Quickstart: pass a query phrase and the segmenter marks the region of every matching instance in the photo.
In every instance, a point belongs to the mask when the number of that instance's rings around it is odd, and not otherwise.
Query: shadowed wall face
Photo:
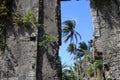
[[[120,65],[119,66],[120,62],[120,1],[118,0],[91,0],[91,6],[92,18],[94,26],[94,44],[95,54],[100,53],[102,53],[103,57],[102,56],[103,62],[103,67],[104,65],[103,70],[105,72],[103,72],[105,76],[103,76],[107,79],[116,79],[116,80],[120,79],[120,67],[119,69]],[[110,68],[108,68],[104,67],[106,66]]]

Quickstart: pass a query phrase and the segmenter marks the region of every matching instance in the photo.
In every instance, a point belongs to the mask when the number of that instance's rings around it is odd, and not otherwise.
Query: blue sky
[[[67,20],[74,20],[72,19],[76,20],[77,24],[76,25],[76,31],[79,32],[82,37],[82,41],[81,39],[79,42],[83,41],[87,42],[91,39],[93,38],[93,29],[91,15],[90,10],[89,1],[85,0],[75,1],[77,0],[72,0],[70,1],[62,1],[61,4],[61,8],[62,14],[61,12],[62,22],[63,22]],[[62,62],[63,63],[67,63],[65,64],[71,65],[73,64],[73,60],[71,59],[72,55],[71,57],[70,55],[67,51],[67,49],[68,43],[63,43],[62,41],[62,45],[60,47],[59,54],[61,58]]]

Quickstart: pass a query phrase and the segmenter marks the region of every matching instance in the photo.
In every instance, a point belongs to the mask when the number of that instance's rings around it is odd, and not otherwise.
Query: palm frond
[[[66,20],[68,21],[64,21],[63,24],[67,26],[70,26],[68,27],[72,29],[75,28],[76,24],[75,20]]]
[[[81,48],[83,50],[87,50],[88,48],[87,44],[85,42],[81,42],[79,48]]]
[[[77,44],[78,41],[78,38],[76,34],[74,34],[74,36]]]
[[[75,32],[79,37],[81,41],[82,36],[81,38],[81,36],[78,32]]]
[[[75,31],[75,28],[76,24],[75,20],[68,20],[63,22],[64,26],[63,27],[65,28],[62,29],[63,35],[65,38],[64,42],[68,42],[66,41],[70,40],[70,43],[74,42],[74,38],[76,41],[77,42],[78,42],[78,38],[76,37],[80,37],[81,40],[81,37],[79,33]]]
[[[68,47],[67,46],[67,50],[70,54],[74,54],[75,56],[76,46],[74,43],[70,43]]]

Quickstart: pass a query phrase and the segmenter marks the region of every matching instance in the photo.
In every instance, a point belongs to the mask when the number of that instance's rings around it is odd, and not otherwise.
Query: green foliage
[[[52,35],[46,35],[46,40],[52,41],[56,39],[56,37]]]
[[[75,72],[75,68],[71,66],[69,66],[64,63],[62,66],[62,80],[76,80],[76,76],[74,72]]]
[[[76,45],[74,43],[70,43],[68,47],[67,46],[67,51],[71,54],[75,54],[76,49]]]
[[[94,69],[91,67],[86,69],[86,74],[91,77],[95,76],[94,75]]]
[[[70,43],[74,43],[74,38],[77,44],[79,38],[80,39],[81,39],[81,35],[75,30],[76,25],[76,21],[74,20],[68,20],[63,22],[64,25],[62,31],[64,39],[65,38],[64,42],[66,43],[69,39],[70,41]]]
[[[7,9],[6,4],[6,0],[2,0],[1,2],[0,0],[0,17],[6,17],[7,15]]]
[[[85,58],[90,52],[89,47],[84,41],[82,42],[81,43],[80,41],[79,46],[76,50],[75,58],[79,60],[81,60],[82,56],[83,57]]]
[[[103,61],[101,60],[95,60],[94,65],[95,68],[98,69],[96,68],[102,69],[102,67]]]
[[[46,34],[45,37],[45,39],[43,41],[39,42],[39,46],[42,46],[48,42],[54,41],[56,38],[54,35],[50,35]]]
[[[91,56],[87,56],[87,61],[91,63],[95,62],[94,61],[94,58]]]
[[[20,12],[16,12],[13,17],[13,24],[16,26],[18,26],[21,21],[21,16]]]
[[[83,41],[84,42],[80,42],[79,46],[80,45],[79,47],[83,50],[87,50],[88,48],[87,44]]]
[[[22,24],[23,25],[26,27],[31,27],[31,26],[35,27],[40,26],[37,21],[36,17],[33,13],[29,12],[25,12],[23,15],[19,12],[17,11],[14,15],[13,20],[13,24],[16,26],[18,26]]]

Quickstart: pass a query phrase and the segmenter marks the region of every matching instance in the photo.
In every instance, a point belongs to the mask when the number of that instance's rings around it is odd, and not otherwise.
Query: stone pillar
[[[51,41],[47,42],[41,46],[38,45],[37,67],[37,80],[61,80],[62,76],[61,71],[61,66],[60,61],[58,56],[60,37],[60,33],[58,32],[60,28],[60,25],[59,20],[60,22],[60,18],[58,19],[59,16],[58,15],[60,15],[60,1],[58,0],[49,0],[51,1],[45,0],[41,0],[40,4],[41,4],[39,15],[39,21],[42,26],[42,27],[43,28],[39,27],[38,36],[38,42],[42,42],[40,41],[45,40],[45,35],[51,36],[55,36],[53,37],[57,38]],[[43,14],[40,13],[42,12]],[[59,25],[57,24],[59,23]],[[59,11],[59,14],[58,13]],[[41,18],[42,17],[44,18]]]

